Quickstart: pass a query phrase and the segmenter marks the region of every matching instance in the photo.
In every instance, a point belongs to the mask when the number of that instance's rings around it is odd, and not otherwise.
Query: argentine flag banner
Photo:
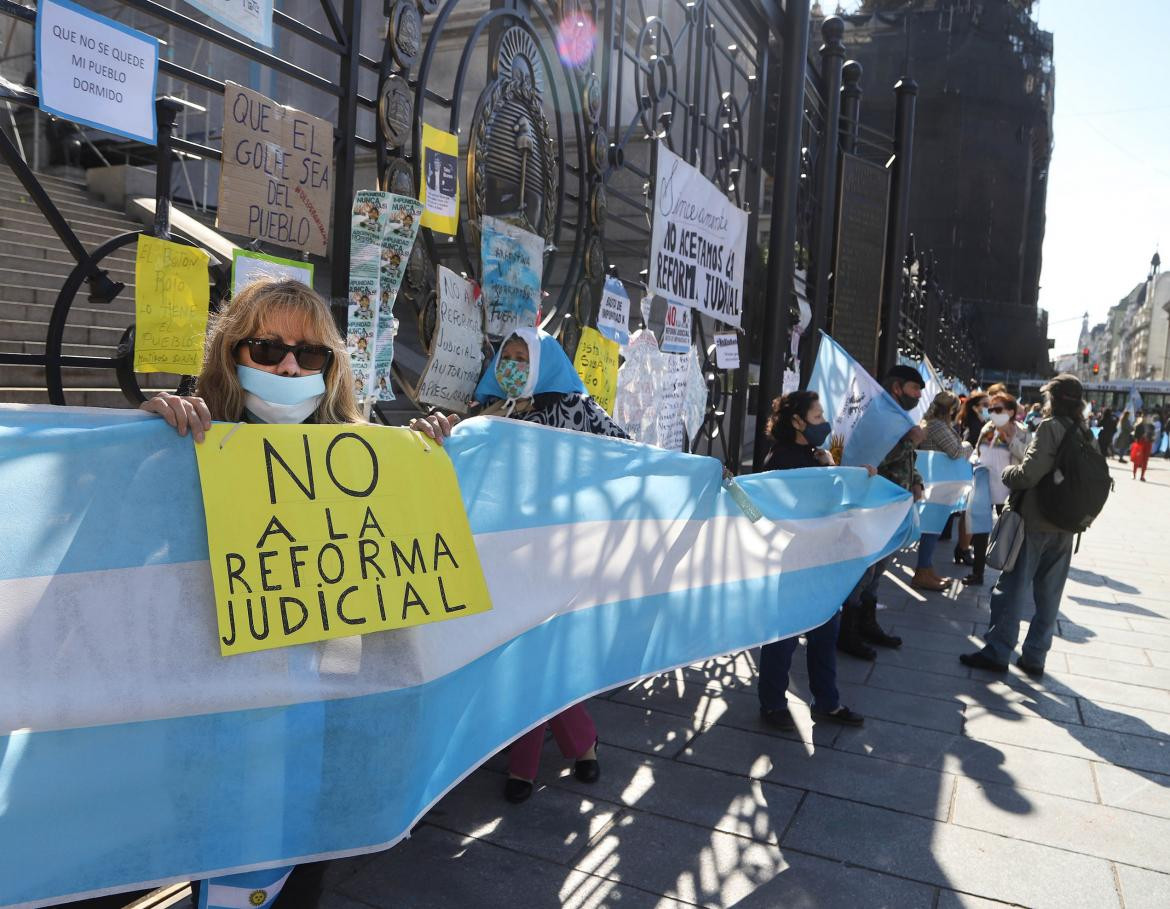
[[[917,503],[921,534],[938,534],[942,532],[951,514],[962,510],[972,486],[973,478],[972,464],[965,458],[954,459],[939,451],[918,451],[916,455],[916,466],[923,479],[924,491],[922,499]]]
[[[33,907],[187,880],[203,880],[211,907],[274,889],[290,865],[390,848],[453,786],[512,740],[572,704],[636,679],[815,628],[831,617],[868,566],[908,542],[915,516],[908,492],[856,468],[820,468],[749,475],[728,491],[718,460],[509,420],[477,417],[425,457],[448,459],[491,607],[408,627],[224,655],[194,443],[151,415],[117,410],[0,405],[0,789],[0,907]],[[403,571],[435,611],[430,551],[387,572]],[[312,436],[364,457],[352,427],[306,426]],[[270,601],[253,599],[238,635],[267,615],[270,634],[288,617]],[[360,598],[331,590],[332,620],[360,614]],[[417,478],[381,471],[375,492],[419,485]],[[377,455],[379,432],[402,439],[404,429],[363,428]],[[265,427],[243,426],[218,444],[229,447]],[[222,878],[263,872],[268,877],[258,886]],[[317,581],[299,595],[316,613]],[[333,479],[358,488],[341,465]],[[322,556],[302,552],[301,563],[316,565]],[[330,541],[354,529],[334,524]],[[276,489],[299,495],[289,479]],[[395,528],[378,512],[389,540]]]
[[[292,867],[280,867],[272,869],[224,876],[202,883],[196,909],[267,909],[276,899],[292,871]]]
[[[817,393],[832,428],[832,435],[826,445],[834,450],[841,450],[840,463],[845,466],[878,465],[908,431],[916,425],[915,420],[830,336],[822,332],[816,360],[808,385],[809,390]]]
[[[928,357],[924,356],[922,361],[916,364],[911,361],[910,365],[918,370],[923,379],[923,389],[919,404],[915,409],[909,412],[911,417],[916,423],[921,421],[937,395],[945,389],[942,381],[939,377]]]

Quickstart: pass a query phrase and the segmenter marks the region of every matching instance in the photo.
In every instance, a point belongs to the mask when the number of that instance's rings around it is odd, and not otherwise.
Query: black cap
[[[899,364],[891,368],[887,373],[885,377],[885,382],[914,382],[921,386],[925,386],[925,382],[922,376],[917,369],[903,364]]]

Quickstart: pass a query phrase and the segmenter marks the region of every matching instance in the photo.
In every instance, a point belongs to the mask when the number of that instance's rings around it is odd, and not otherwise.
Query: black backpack
[[[1066,531],[1079,534],[1087,530],[1101,510],[1114,486],[1106,459],[1096,444],[1071,421],[1062,421],[1066,426],[1066,433],[1057,454],[1053,470],[1041,479],[1036,489],[1040,511],[1054,525]]]

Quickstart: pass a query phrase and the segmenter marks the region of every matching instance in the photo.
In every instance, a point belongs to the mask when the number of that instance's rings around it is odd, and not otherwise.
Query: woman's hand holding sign
[[[182,436],[186,435],[189,429],[196,443],[202,443],[206,431],[210,430],[212,421],[209,410],[202,398],[193,396],[184,396],[162,392],[156,396],[140,405],[140,409],[160,416]]]

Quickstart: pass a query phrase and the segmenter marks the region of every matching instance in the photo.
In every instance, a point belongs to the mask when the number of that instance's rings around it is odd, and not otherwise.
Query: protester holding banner
[[[810,391],[796,391],[774,400],[767,433],[773,442],[763,465],[766,471],[834,465],[831,453],[822,447],[832,429],[817,394]],[[863,725],[864,718],[841,703],[836,683],[836,646],[840,624],[840,613],[836,613],[828,622],[805,633],[807,666],[813,701],[810,712],[816,720],[855,726]],[[792,660],[798,641],[796,636],[763,645],[760,652],[758,689],[761,717],[766,724],[784,731],[795,730],[795,723],[788,709],[786,697]],[[849,597],[855,607],[860,584]],[[877,473],[873,467],[868,467],[871,476]]]
[[[560,344],[549,335],[534,328],[517,328],[503,344],[475,391],[475,399],[482,407],[480,414],[506,416],[543,425],[621,438],[628,437],[585,392],[584,385]],[[600,769],[596,753],[597,733],[593,721],[583,704],[576,704],[556,715],[548,722],[563,756],[574,759],[574,777],[581,782],[592,783],[600,778]],[[504,796],[509,802],[520,803],[530,797],[539,765],[546,724],[542,723],[512,743],[509,754],[509,776],[505,784]]]
[[[988,467],[991,498],[996,514],[1001,514],[1011,493],[1001,478],[1006,467],[1022,463],[1029,443],[1029,434],[1024,426],[1015,421],[1016,400],[1006,393],[996,395],[990,399],[989,413],[990,419],[979,436],[976,456],[979,464]],[[982,586],[989,538],[989,533],[976,533],[971,536],[974,558],[972,572],[962,580],[965,585]]]
[[[838,648],[864,659],[874,659],[874,651],[864,646],[865,642],[893,648],[901,647],[902,641],[900,637],[886,633],[877,622],[877,591],[886,569],[893,559],[891,555],[873,565],[867,574],[859,599],[856,622],[857,640],[850,634],[850,616],[844,616]],[[915,451],[925,438],[925,430],[914,424],[889,452],[878,466],[878,474],[912,493],[916,502],[922,498],[924,491],[923,481],[915,466]],[[882,383],[885,390],[905,412],[911,412],[918,406],[924,386],[921,374],[911,366],[896,365],[887,374]]]
[[[923,450],[940,451],[953,460],[965,459],[970,456],[972,446],[960,438],[956,425],[959,408],[958,397],[944,390],[936,395],[928,408],[921,424],[926,437],[919,447]],[[933,556],[940,534],[923,533],[919,541],[916,568],[910,584],[917,589],[936,592],[947,588],[950,583],[949,579],[942,578],[933,570]]]
[[[629,437],[588,394],[576,370],[555,338],[533,327],[516,328],[503,343],[492,365],[485,373],[476,389],[477,414],[509,416],[539,424],[571,429],[624,439]]]

